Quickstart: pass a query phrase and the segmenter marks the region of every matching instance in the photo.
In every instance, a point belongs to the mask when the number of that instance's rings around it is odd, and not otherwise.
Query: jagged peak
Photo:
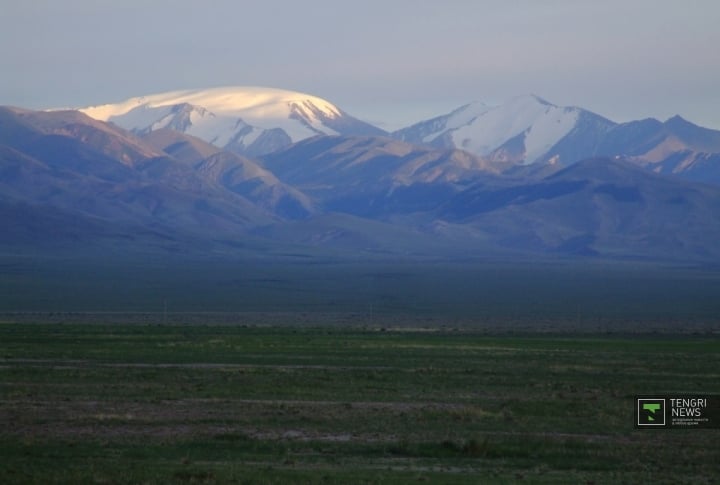
[[[667,126],[688,126],[697,127],[699,126],[687,120],[678,114],[677,114],[667,119],[664,123]]]

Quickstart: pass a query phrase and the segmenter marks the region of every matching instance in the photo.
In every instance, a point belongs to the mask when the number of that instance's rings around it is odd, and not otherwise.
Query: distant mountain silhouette
[[[3,223],[0,245],[7,248],[30,247],[50,252],[59,246],[82,252],[89,247],[109,251],[181,252],[249,255],[300,254],[358,258],[393,255],[428,258],[510,257],[514,254],[574,257],[720,261],[720,188],[642,168],[637,155],[647,156],[648,148],[680,142],[702,149],[714,149],[715,133],[675,119],[659,124],[650,121],[612,127],[603,140],[611,147],[636,145],[625,157],[594,157],[564,167],[560,164],[515,165],[455,149],[440,149],[385,137],[365,136],[314,136],[255,160],[232,153],[187,134],[167,129],[150,130],[140,136],[74,111],[39,112],[14,108],[0,108],[0,213]]]
[[[587,110],[575,107],[558,107],[534,95],[515,98],[500,106],[491,107],[480,103],[471,103],[448,114],[415,124],[392,134],[396,138],[412,143],[450,149],[455,148],[463,149],[492,160],[512,164],[555,163],[566,166],[587,158],[619,156],[656,172],[677,175],[688,179],[720,185],[720,131],[700,127],[676,116],[664,122],[652,119],[622,123],[615,123]]]

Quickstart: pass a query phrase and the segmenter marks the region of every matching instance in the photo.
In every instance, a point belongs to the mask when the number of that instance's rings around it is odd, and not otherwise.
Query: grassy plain
[[[633,430],[633,394],[673,391],[720,393],[720,337],[711,330],[702,335],[634,334],[501,334],[469,329],[349,327],[171,324],[166,324],[52,324],[4,322],[0,332],[0,483],[518,483],[710,483],[720,475],[720,430]]]

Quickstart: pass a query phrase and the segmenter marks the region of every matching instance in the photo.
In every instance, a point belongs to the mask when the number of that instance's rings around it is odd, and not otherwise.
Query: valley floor
[[[20,323],[5,315],[0,334],[0,483],[513,483],[523,480],[535,483],[710,483],[720,475],[720,430],[633,430],[633,395],[666,391],[720,393],[720,336],[710,330],[702,335],[647,334],[492,333],[469,329],[430,328],[423,325],[396,327],[325,325],[213,325],[214,321],[161,324],[161,320],[120,324],[80,323]]]

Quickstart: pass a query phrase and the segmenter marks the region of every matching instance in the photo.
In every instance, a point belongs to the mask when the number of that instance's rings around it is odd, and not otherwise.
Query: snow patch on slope
[[[488,109],[472,119],[469,123],[450,121],[447,126],[460,125],[451,134],[455,146],[480,155],[487,155],[507,141],[525,132],[525,163],[531,163],[546,152],[572,129],[576,124],[579,114],[578,109],[557,107],[534,96],[522,96],[514,99],[504,105]]]
[[[446,130],[456,130],[462,127],[470,124],[476,119],[493,108],[482,102],[473,102],[458,109],[448,115],[444,122],[443,127]],[[429,143],[442,134],[443,133],[437,132],[429,135],[423,138],[423,142]]]
[[[568,134],[577,124],[580,114],[579,110],[571,108],[552,107],[527,130],[525,138],[525,164],[532,163],[545,154],[560,140]]]
[[[446,148],[457,148],[482,156],[491,155],[499,149],[509,150],[515,154],[511,157],[519,157],[526,163],[533,163],[545,154],[577,126],[582,112],[579,108],[558,107],[536,96],[530,95],[513,98],[504,104],[497,106],[489,106],[478,101],[461,107],[446,115],[428,120],[396,132],[395,137],[406,141],[423,143]],[[513,148],[508,147],[508,143],[513,143]]]

